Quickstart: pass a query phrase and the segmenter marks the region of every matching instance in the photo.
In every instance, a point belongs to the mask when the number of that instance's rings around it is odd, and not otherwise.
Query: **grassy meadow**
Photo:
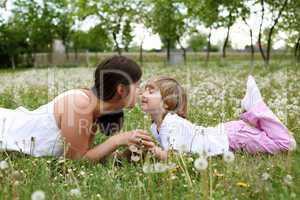
[[[62,158],[34,158],[14,153],[0,152],[0,162],[4,161],[8,164],[0,169],[0,199],[30,199],[34,192],[39,191],[33,198],[41,199],[60,199],[163,199],[280,199],[300,199],[300,151],[298,147],[295,151],[276,155],[252,155],[242,152],[236,152],[234,162],[225,162],[222,156],[209,158],[207,168],[199,171],[194,166],[194,162],[197,156],[177,155],[172,155],[166,168],[166,163],[159,163],[149,155],[136,162],[120,161],[110,158],[105,163],[95,165],[85,161],[73,161]],[[257,63],[252,68],[247,61],[233,61],[211,62],[208,66],[198,62],[177,66],[166,66],[161,63],[146,63],[143,67],[143,81],[154,75],[162,74],[174,77],[180,81],[188,91],[189,105],[189,118],[192,122],[204,126],[214,126],[221,122],[238,119],[241,112],[240,102],[245,92],[246,79],[249,73],[253,74],[265,100],[270,107],[294,134],[298,144],[300,140],[300,66],[290,62],[278,60],[267,67]],[[46,103],[58,94],[69,89],[77,88],[90,87],[93,81],[93,67],[53,67],[47,68],[35,68],[12,71],[8,70],[0,70],[0,107],[15,109],[19,106],[23,106],[29,109],[34,109]],[[124,130],[139,129],[145,129],[149,131],[150,120],[140,109],[138,105],[133,109],[126,111]],[[99,143],[106,138],[98,133],[95,144]],[[153,171],[146,170],[149,163],[156,163]]]

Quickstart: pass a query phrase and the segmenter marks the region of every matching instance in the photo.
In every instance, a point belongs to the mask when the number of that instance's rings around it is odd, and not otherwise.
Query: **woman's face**
[[[140,91],[140,81],[138,81],[138,82],[130,84],[129,88],[129,92],[125,100],[126,101],[125,106],[127,108],[132,108],[136,105],[137,99],[139,95]]]

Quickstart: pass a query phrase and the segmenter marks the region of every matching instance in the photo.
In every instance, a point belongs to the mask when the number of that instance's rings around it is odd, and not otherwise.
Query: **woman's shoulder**
[[[54,100],[60,99],[60,98],[68,96],[80,96],[82,97],[89,98],[88,94],[86,93],[85,89],[70,89],[72,90],[68,90],[63,92],[54,98]]]
[[[90,98],[86,92],[80,89],[71,89],[73,90],[69,90],[62,93],[53,99],[52,102],[53,103],[55,108],[54,110],[59,113],[67,111],[66,110],[66,108],[74,109],[77,111],[75,112],[81,111],[85,111],[79,113],[87,113],[86,109],[89,108],[90,104],[91,103]]]

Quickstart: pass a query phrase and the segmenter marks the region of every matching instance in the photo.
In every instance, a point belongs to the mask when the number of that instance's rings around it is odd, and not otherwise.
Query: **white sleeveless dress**
[[[0,108],[0,151],[16,151],[36,157],[47,156],[59,156],[63,155],[64,147],[63,139],[61,135],[54,116],[54,102],[66,95],[77,93],[87,96],[83,91],[79,90],[70,90],[66,92],[61,94],[54,99],[50,102],[40,107],[33,111],[30,111],[23,107],[19,107],[15,110],[7,109]]]

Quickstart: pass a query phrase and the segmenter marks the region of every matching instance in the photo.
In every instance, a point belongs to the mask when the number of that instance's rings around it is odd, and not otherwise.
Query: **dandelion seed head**
[[[265,171],[262,175],[262,179],[263,181],[267,181],[270,177],[271,176],[267,173]]]
[[[165,164],[161,163],[157,162],[159,163],[155,163],[154,166],[154,170],[156,173],[160,173],[165,172],[168,168]]]
[[[288,175],[285,176],[284,179],[283,178],[285,184],[287,185],[291,185],[293,182],[293,177],[292,176],[288,174]]]
[[[152,173],[153,169],[153,165],[149,164],[150,163],[145,163],[143,166],[143,172],[146,173]]]
[[[206,159],[202,158],[199,158],[195,160],[194,163],[194,167],[198,170],[204,170],[208,167],[208,163]]]
[[[140,160],[140,156],[138,155],[131,155],[131,160],[135,162],[138,162]]]
[[[223,158],[226,163],[230,163],[234,161],[235,157],[233,153],[229,151],[228,151],[223,154]]]
[[[293,139],[291,139],[289,147],[290,152],[291,151],[295,151],[297,147],[297,144],[295,140]]]
[[[134,145],[130,145],[129,148],[130,151],[133,152],[137,152],[138,150],[138,148]]]
[[[9,168],[9,165],[7,161],[3,160],[1,161],[0,162],[0,168],[1,170],[5,170],[5,169]]]
[[[45,193],[43,191],[39,190],[34,192],[33,192],[31,196],[31,200],[44,200],[46,197]]]
[[[74,188],[76,189],[71,189],[69,193],[70,193],[70,196],[77,197],[81,196],[81,192],[79,188]]]

